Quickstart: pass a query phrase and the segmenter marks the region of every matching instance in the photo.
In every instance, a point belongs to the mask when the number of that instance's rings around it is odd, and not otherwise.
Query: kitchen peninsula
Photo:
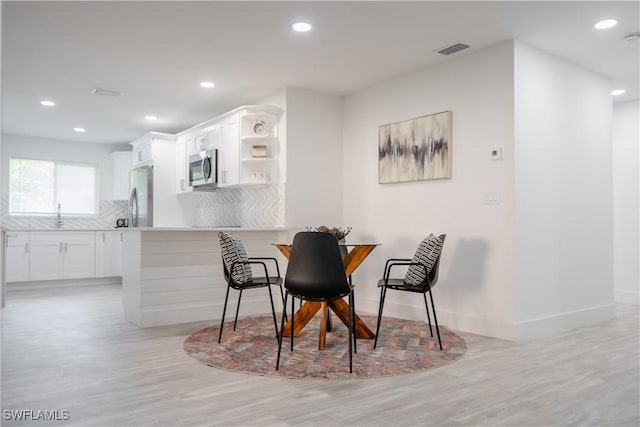
[[[149,327],[215,319],[220,319],[227,285],[224,278],[218,239],[218,231],[232,232],[243,241],[249,257],[277,257],[282,275],[286,270],[286,260],[272,243],[290,241],[289,230],[275,228],[261,229],[229,227],[225,228],[150,228],[128,228],[123,234],[123,297],[125,320],[141,327]],[[247,294],[243,299],[241,315],[257,314],[269,312],[268,298],[264,298],[258,293],[251,295]]]

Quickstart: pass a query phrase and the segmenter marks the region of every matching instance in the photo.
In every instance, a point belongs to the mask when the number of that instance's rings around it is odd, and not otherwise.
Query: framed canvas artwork
[[[438,113],[385,125],[379,126],[379,183],[392,183],[452,178],[451,126],[452,114],[449,110]]]

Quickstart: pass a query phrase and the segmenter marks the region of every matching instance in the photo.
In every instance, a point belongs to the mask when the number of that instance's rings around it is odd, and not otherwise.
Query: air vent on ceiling
[[[122,95],[122,93],[118,91],[111,90],[98,88],[96,87],[91,90],[91,94],[92,93],[96,95],[101,95],[106,96],[117,97]]]
[[[443,55],[450,55],[470,47],[469,45],[462,43],[456,43],[451,45],[436,49],[437,50],[433,51]]]
[[[630,33],[625,35],[624,38],[624,40],[629,41],[636,41],[640,40],[640,32],[633,32],[635,33]]]

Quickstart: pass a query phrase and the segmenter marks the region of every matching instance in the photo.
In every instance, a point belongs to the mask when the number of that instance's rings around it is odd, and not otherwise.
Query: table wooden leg
[[[301,331],[320,309],[322,303],[313,301],[306,301],[301,307],[294,315],[294,322],[295,326],[294,331],[294,336],[298,336]],[[291,319],[285,325],[283,331],[283,337],[287,338],[291,336]]]
[[[319,338],[319,342],[318,346],[319,350],[324,350],[326,341],[326,337],[328,317],[328,307],[327,302],[321,302],[321,314],[322,312]]]
[[[345,325],[349,326],[349,317],[350,309],[348,304],[342,299],[338,299],[329,302],[328,305],[336,314]],[[356,338],[365,339],[375,339],[375,333],[371,331],[359,316],[355,315],[355,330]]]

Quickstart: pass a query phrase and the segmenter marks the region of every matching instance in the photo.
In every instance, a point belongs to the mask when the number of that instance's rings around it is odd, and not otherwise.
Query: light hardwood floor
[[[513,343],[462,333],[468,344],[468,352],[459,362],[424,373],[381,379],[329,381],[325,380],[295,380],[255,376],[214,369],[197,363],[185,355],[180,347],[185,337],[207,323],[140,329],[124,321],[119,285],[11,292],[2,315],[2,425],[163,426],[200,426],[207,425],[276,426],[304,425],[331,426],[422,426],[426,425],[539,426],[636,426],[640,425],[639,358],[639,307],[619,304],[617,320],[523,343]],[[5,410],[69,410],[70,420],[19,422],[4,420]]]

